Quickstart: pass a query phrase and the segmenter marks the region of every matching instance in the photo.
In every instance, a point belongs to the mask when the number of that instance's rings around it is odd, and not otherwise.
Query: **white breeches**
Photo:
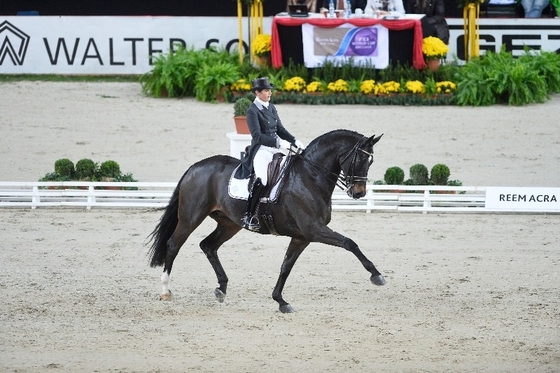
[[[267,180],[268,164],[272,161],[274,154],[280,152],[280,150],[276,148],[269,147],[261,145],[258,150],[253,160],[253,166],[256,177],[261,179],[262,185],[267,185]]]

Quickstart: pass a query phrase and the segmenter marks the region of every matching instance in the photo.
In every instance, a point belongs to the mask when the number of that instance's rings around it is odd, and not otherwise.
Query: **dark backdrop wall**
[[[129,15],[133,16],[142,15],[165,16],[237,16],[237,6],[235,0],[107,0],[0,0],[0,14],[5,16],[16,15],[20,12],[36,11],[41,15],[94,16],[118,16]],[[264,0],[264,16],[271,16],[286,10],[287,0]],[[457,6],[457,0],[444,0],[446,5],[446,17],[462,17],[462,12]],[[248,10],[243,7],[244,15]]]
[[[136,0],[0,0],[0,15],[15,15],[22,11],[38,11],[40,15],[66,15],[79,16],[83,15],[96,16],[149,15],[160,16],[237,16],[237,4],[235,0],[147,0],[140,1]],[[273,15],[285,10],[286,6],[286,0],[265,0],[264,7],[265,16]],[[244,15],[247,8],[244,6]]]

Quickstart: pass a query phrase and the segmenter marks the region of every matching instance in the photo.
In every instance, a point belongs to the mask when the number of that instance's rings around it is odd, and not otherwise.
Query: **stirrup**
[[[259,219],[255,216],[246,215],[243,219],[242,222],[242,228],[252,231],[258,231],[260,228]]]

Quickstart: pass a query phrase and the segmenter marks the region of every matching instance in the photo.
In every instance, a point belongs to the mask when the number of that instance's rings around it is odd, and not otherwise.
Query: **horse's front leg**
[[[386,283],[384,276],[377,270],[375,266],[361,251],[358,246],[353,240],[338,233],[325,226],[311,230],[313,231],[311,242],[318,242],[334,246],[341,247],[353,253],[363,265],[365,269],[371,273],[370,281],[374,284],[380,286]]]
[[[288,277],[295,263],[305,248],[309,245],[310,241],[304,241],[294,238],[292,238],[289,245],[281,267],[280,274],[272,294],[272,298],[279,303],[279,310],[283,313],[292,313],[294,310],[289,303],[284,300],[282,296],[282,292]]]

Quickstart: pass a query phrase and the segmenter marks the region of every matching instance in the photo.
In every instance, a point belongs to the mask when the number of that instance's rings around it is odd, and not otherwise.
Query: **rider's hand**
[[[304,150],[306,147],[302,142],[296,139],[295,142],[296,147],[302,150]]]
[[[279,148],[282,149],[289,150],[291,146],[290,142],[287,141],[282,139],[279,139]]]

